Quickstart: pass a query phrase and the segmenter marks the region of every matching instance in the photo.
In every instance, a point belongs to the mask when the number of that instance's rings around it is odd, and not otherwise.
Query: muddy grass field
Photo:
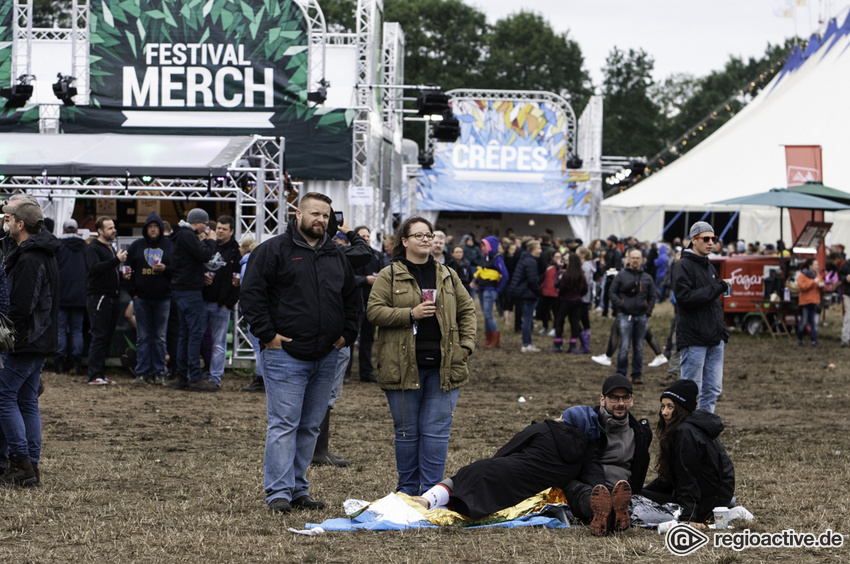
[[[47,390],[41,399],[43,423],[42,487],[0,490],[0,562],[398,562],[422,563],[487,562],[668,562],[675,559],[654,531],[635,529],[605,538],[593,538],[585,528],[565,530],[513,529],[332,533],[307,538],[286,530],[344,515],[341,504],[348,498],[375,500],[393,491],[396,482],[391,420],[385,397],[376,385],[359,382],[356,369],[331,419],[331,450],[353,461],[350,468],[310,468],[311,495],[328,503],[325,511],[270,515],[263,500],[262,464],[266,418],[264,396],[239,392],[249,376],[226,373],[222,391],[214,394],[179,392],[155,387],[135,388],[125,376],[116,376],[120,386],[87,387],[82,377],[44,373]],[[827,313],[819,349],[796,346],[796,340],[733,334],[726,350],[724,393],[716,408],[727,427],[721,438],[737,468],[736,496],[757,518],[747,526],[753,531],[850,532],[850,421],[850,350],[839,348],[840,318],[834,308]],[[489,456],[529,422],[558,416],[566,406],[597,402],[602,381],[612,371],[590,361],[590,355],[520,354],[520,339],[511,329],[502,331],[502,350],[476,352],[472,358],[470,384],[461,390],[449,449],[447,476],[474,459]],[[850,538],[838,549],[749,549],[742,552],[705,546],[687,559],[700,562],[830,562],[850,560]],[[643,386],[635,389],[634,415],[655,421],[666,367],[645,369]],[[610,321],[593,315],[593,354],[604,351]],[[666,303],[649,322],[660,341],[666,339],[671,311]],[[535,335],[535,344],[549,348],[549,339]]]

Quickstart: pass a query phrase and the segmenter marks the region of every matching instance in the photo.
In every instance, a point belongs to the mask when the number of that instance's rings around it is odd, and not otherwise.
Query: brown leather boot
[[[485,342],[478,345],[478,348],[484,349],[488,349],[493,348],[493,332],[485,332]]]
[[[492,337],[491,348],[500,348],[500,332],[497,331],[492,333]]]
[[[38,483],[35,471],[30,460],[24,457],[19,457],[12,455],[9,460],[10,463],[7,472],[0,477],[0,485],[6,486],[10,485],[33,486]]]

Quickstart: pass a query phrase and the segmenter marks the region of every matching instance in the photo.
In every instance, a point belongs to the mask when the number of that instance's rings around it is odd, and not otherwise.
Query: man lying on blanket
[[[574,407],[565,411],[560,419],[532,424],[514,437],[491,458],[474,462],[460,469],[457,474],[435,486],[416,499],[427,508],[446,506],[456,512],[476,520],[511,506],[547,488],[556,487],[563,489],[575,516],[589,523],[592,534],[603,537],[609,530],[622,531],[631,526],[628,511],[632,491],[642,489],[649,462],[648,447],[652,437],[647,421],[638,422],[628,413],[632,405],[632,386],[628,379],[619,374],[605,379],[599,406],[595,409],[585,406]]]

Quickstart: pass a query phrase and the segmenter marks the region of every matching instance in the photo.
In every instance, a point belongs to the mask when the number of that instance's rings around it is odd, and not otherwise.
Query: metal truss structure
[[[325,78],[325,47],[326,23],[323,12],[316,0],[294,0],[300,7],[308,23],[308,75],[307,79],[308,91],[316,90]]]
[[[32,32],[32,0],[15,0],[13,20],[12,69],[12,74],[11,78],[14,84],[20,76],[31,74]],[[23,47],[24,52],[20,53]]]
[[[239,240],[249,233],[258,243],[279,233],[294,213],[297,203],[297,186],[288,187],[283,176],[284,141],[277,138],[255,136],[252,144],[231,163],[225,176],[214,178],[142,178],[134,176],[62,177],[49,176],[45,173],[37,176],[12,176],[0,177],[0,194],[8,195],[17,192],[26,192],[48,203],[43,206],[47,215],[51,214],[50,207],[56,199],[77,198],[119,200],[164,200],[182,203],[206,201],[229,202],[234,204],[236,212],[235,238]],[[233,360],[253,360],[253,350],[248,339],[246,326],[237,310],[233,314],[234,327],[233,348]]]
[[[72,64],[71,75],[76,78],[75,86],[78,90],[77,103],[88,104],[90,93],[89,56],[90,52],[89,31],[89,0],[74,0],[72,10],[72,28],[71,33],[72,55]]]

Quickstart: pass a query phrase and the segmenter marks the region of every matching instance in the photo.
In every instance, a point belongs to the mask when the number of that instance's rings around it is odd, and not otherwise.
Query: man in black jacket
[[[617,272],[623,268],[623,256],[618,246],[618,238],[612,234],[606,241],[606,251],[603,258],[606,271],[603,283],[602,316],[607,318],[610,301],[610,291],[613,280]]]
[[[369,227],[365,226],[358,226],[354,231],[369,245],[370,257],[369,263],[364,266],[355,269],[355,278],[361,293],[361,314],[359,348],[359,376],[361,381],[373,383],[377,381],[373,371],[372,360],[372,349],[374,340],[375,328],[367,319],[365,313],[365,307],[368,302],[372,286],[377,278],[378,273],[383,266],[380,254],[370,246],[371,240]]]
[[[82,375],[82,357],[84,344],[83,325],[86,312],[86,281],[87,277],[85,252],[87,247],[85,242],[77,232],[78,225],[74,219],[67,219],[63,225],[63,234],[60,238],[61,247],[57,255],[60,278],[62,282],[60,290],[60,304],[58,324],[58,342],[56,354],[54,358],[54,370],[58,373],[70,371],[72,364],[77,375]]]
[[[624,375],[616,374],[605,379],[600,397],[600,405],[594,408],[602,431],[600,438],[595,446],[597,453],[590,464],[586,465],[578,479],[570,482],[564,492],[574,515],[587,523],[595,516],[592,504],[592,492],[595,485],[604,484],[607,490],[613,490],[616,484],[624,479],[630,485],[628,495],[618,491],[614,499],[602,504],[602,512],[606,507],[612,518],[615,510],[627,511],[631,494],[641,494],[650,462],[649,448],[652,440],[652,433],[648,419],[636,420],[630,411],[633,406],[633,385]],[[609,519],[605,518],[603,522],[608,530]],[[600,508],[597,501],[597,513]]]
[[[87,278],[87,308],[90,325],[91,338],[88,357],[88,385],[106,385],[115,383],[104,376],[105,357],[116,327],[119,310],[119,296],[121,275],[118,267],[125,262],[127,255],[126,249],[116,252],[112,245],[117,233],[113,220],[102,215],[96,220],[97,238],[91,242],[86,250]]]
[[[38,400],[38,390],[42,371],[47,355],[55,353],[57,338],[56,328],[59,306],[59,280],[56,256],[60,246],[58,239],[42,228],[44,217],[39,205],[29,201],[20,201],[12,207],[7,204],[3,210],[8,216],[9,236],[15,244],[5,259],[5,265],[10,303],[9,317],[16,329],[15,349],[4,354],[4,367],[0,373],[0,430],[6,439],[10,465],[0,479],[0,485],[37,485],[39,481],[38,465],[41,448],[41,421]]]
[[[233,274],[240,271],[239,262],[241,258],[238,242],[234,239],[235,221],[232,216],[220,216],[217,221],[215,233],[216,241],[215,252],[210,260],[205,263],[205,286],[202,292],[204,303],[204,325],[210,332],[212,347],[210,358],[209,381],[220,388],[226,360],[227,335],[233,311],[239,298],[239,286],[234,282]]]
[[[127,289],[133,300],[137,333],[136,345],[137,363],[135,367],[136,377],[134,384],[143,385],[147,382],[160,384],[164,382],[166,347],[166,333],[171,303],[170,273],[172,260],[171,253],[171,240],[163,234],[163,223],[157,212],[151,212],[144,225],[142,238],[135,241],[129,246],[126,264],[131,267],[131,276],[127,284]]]
[[[647,328],[647,320],[651,315],[657,298],[652,277],[642,270],[643,258],[641,251],[637,247],[627,250],[627,267],[618,273],[611,286],[611,301],[618,312],[617,321],[620,340],[617,364],[617,373],[625,375],[628,371],[628,350],[633,347],[632,370],[632,380],[634,384],[642,384],[643,343]]]
[[[677,302],[678,314],[676,345],[681,354],[680,369],[682,379],[695,381],[699,389],[699,408],[713,413],[716,401],[722,390],[724,348],[730,334],[726,325],[720,296],[731,286],[731,280],[722,280],[708,258],[718,241],[710,224],[701,220],[692,226],[689,233],[690,244],[681,254],[681,259],[674,264],[672,273],[673,291]]]
[[[200,366],[200,357],[201,343],[205,329],[204,320],[204,304],[202,293],[205,283],[204,264],[211,259],[215,251],[215,240],[207,237],[209,215],[204,209],[196,208],[189,212],[185,221],[181,220],[171,233],[173,269],[171,273],[171,284],[173,300],[177,307],[179,320],[179,334],[177,352],[177,375],[169,385],[179,390],[189,389],[195,391],[213,392],[218,390],[218,386],[203,379]]]
[[[264,464],[264,483],[267,503],[273,512],[287,513],[294,508],[321,509],[324,504],[311,498],[305,473],[313,457],[320,425],[326,414],[338,361],[339,349],[354,342],[357,332],[359,298],[352,268],[344,254],[327,234],[331,200],[324,194],[308,193],[303,196],[295,216],[281,235],[265,241],[252,252],[241,289],[241,300],[244,316],[263,347],[262,356],[266,389],[268,423]]]

